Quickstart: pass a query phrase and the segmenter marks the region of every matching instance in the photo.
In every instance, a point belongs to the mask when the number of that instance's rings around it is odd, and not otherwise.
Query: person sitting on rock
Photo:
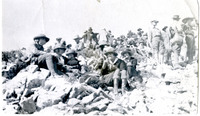
[[[67,62],[67,58],[61,54],[65,53],[66,48],[65,45],[66,44],[56,44],[53,49],[53,53],[50,53],[39,56],[38,61],[37,59],[37,64],[39,68],[44,68],[49,70],[52,76],[53,76],[66,75],[64,74],[68,71],[67,70],[64,66]]]
[[[101,78],[101,82],[108,84],[106,85],[110,85],[110,84],[114,83],[114,93],[115,95],[118,94],[118,90],[119,82],[117,81],[122,81],[122,85],[121,86],[122,90],[122,94],[126,93],[125,92],[125,90],[127,82],[127,67],[125,62],[117,57],[118,54],[116,53],[114,48],[110,47],[108,47],[104,49],[104,53],[107,57],[107,60],[105,61],[112,70],[109,71],[107,75],[106,75]]]
[[[35,62],[39,56],[45,54],[43,45],[47,43],[49,40],[50,39],[43,34],[41,34],[39,35],[35,37],[34,36],[34,41],[35,43],[31,45],[27,51],[27,56],[23,59],[16,63],[17,64],[13,66],[7,71],[2,71],[2,76],[7,77],[5,78],[11,79],[18,74],[18,72],[24,68],[25,68],[33,62],[35,63]]]
[[[136,80],[134,81],[139,80],[139,82],[142,82],[142,79],[140,75],[140,71],[135,70],[137,69],[137,59],[133,57],[133,51],[129,50],[131,49],[127,49],[125,50],[120,54],[123,56],[124,60],[125,61],[127,66],[127,70],[128,78],[126,79],[131,80]]]
[[[76,54],[75,50],[70,50],[66,53],[67,57],[67,60],[66,64],[70,70],[73,69],[79,69],[77,70],[81,71],[81,65],[79,63],[80,61],[76,58],[77,56],[77,52]]]
[[[103,52],[104,48],[109,46],[107,42],[105,41],[100,41],[100,43],[96,50],[98,50],[98,57],[96,63],[94,67],[95,71],[96,69],[100,75],[104,75],[105,73],[105,71],[106,73],[108,69],[107,68],[104,64],[104,61],[106,58],[105,54]]]
[[[133,57],[132,58],[133,53],[134,52],[129,49],[127,49],[123,51],[122,50],[121,54],[124,59],[125,63],[126,61],[127,66],[128,78],[131,78],[138,75],[138,71],[136,69],[137,63],[137,59]]]

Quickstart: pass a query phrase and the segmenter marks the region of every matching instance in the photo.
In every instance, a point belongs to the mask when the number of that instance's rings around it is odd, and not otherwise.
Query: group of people
[[[26,55],[25,55],[18,60],[14,66],[10,67],[10,69],[2,72],[3,76],[11,80],[19,71],[24,68],[31,64],[38,65],[39,68],[44,68],[49,70],[52,77],[63,75],[69,76],[69,73],[76,73],[80,74],[79,77],[87,83],[92,82],[97,84],[104,89],[109,86],[113,87],[114,93],[118,95],[119,89],[117,88],[121,88],[122,95],[126,91],[131,90],[130,82],[133,82],[130,80],[137,80],[142,83],[142,78],[140,72],[137,68],[138,63],[148,63],[152,60],[149,59],[154,59],[154,63],[171,65],[173,67],[179,66],[180,61],[184,61],[186,63],[192,63],[195,55],[195,40],[196,36],[195,33],[196,29],[195,28],[197,24],[194,18],[184,18],[181,25],[180,23],[180,19],[179,15],[174,15],[173,19],[174,23],[173,25],[163,27],[161,31],[156,25],[160,22],[156,20],[151,20],[152,27],[146,34],[141,28],[137,29],[137,33],[130,31],[125,35],[115,38],[110,30],[102,29],[102,32],[96,34],[91,27],[86,31],[85,31],[83,36],[77,36],[74,40],[76,43],[75,49],[71,49],[72,45],[67,43],[61,38],[56,38],[56,42],[54,46],[44,50],[43,45],[47,43],[50,39],[45,35],[40,35],[33,38],[34,42],[27,51]],[[90,72],[98,74],[98,76],[92,78],[86,75]],[[185,48],[185,55],[180,53],[184,51]]]

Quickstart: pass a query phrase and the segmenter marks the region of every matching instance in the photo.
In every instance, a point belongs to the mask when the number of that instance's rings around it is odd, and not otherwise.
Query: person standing
[[[80,38],[78,34],[74,39],[74,40],[76,43],[75,50],[80,51],[84,48],[84,43],[80,40],[82,40],[81,36]]]
[[[174,57],[173,61],[174,59],[173,66],[175,67],[179,67],[179,63],[181,48],[183,44],[183,39],[184,37],[180,22],[179,23],[180,18],[179,15],[174,15],[173,18],[173,23],[171,27],[171,28],[174,32],[174,34],[170,42],[171,42],[172,49],[173,51]]]
[[[194,19],[192,18],[188,17],[186,18],[185,18],[181,21],[184,23],[185,27],[184,34],[185,32],[185,41],[187,45],[187,53],[186,51],[187,58],[187,60],[188,58],[187,63],[191,63],[193,62],[193,58],[195,54],[195,39],[194,35],[193,26],[191,24]]]
[[[148,36],[150,46],[153,52],[154,58],[161,63],[163,62],[163,51],[164,47],[163,42],[161,36],[162,38],[161,33],[161,31],[156,27],[158,22],[160,22],[156,20],[152,20],[151,23],[153,27],[151,28],[148,35],[149,37]]]
[[[170,36],[168,26],[164,26],[162,30],[162,36],[164,43],[165,50],[164,51],[164,63],[169,64],[167,65],[171,64],[171,49]]]

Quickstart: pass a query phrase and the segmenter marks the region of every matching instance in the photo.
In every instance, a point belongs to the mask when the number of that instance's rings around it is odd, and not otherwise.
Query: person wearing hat
[[[139,31],[137,33],[140,38],[143,36],[141,35],[145,32],[140,28],[136,30]]]
[[[173,18],[173,20],[175,20],[179,21],[180,20],[180,16],[178,15],[174,15]]]
[[[66,43],[63,39],[62,41],[62,38],[56,38],[56,41],[55,46],[57,44],[62,45],[60,44],[66,45]]]
[[[180,56],[181,48],[183,44],[184,33],[183,32],[180,21],[178,20],[182,19],[178,16],[180,15],[174,15],[173,20],[173,22],[170,28],[170,30],[171,28],[174,32],[173,36],[170,41],[171,43],[172,51],[174,55],[173,64],[174,67],[179,67]]]
[[[127,34],[127,38],[131,38],[133,35],[133,33],[130,29],[129,32]]]
[[[87,30],[89,31],[86,31],[84,35],[81,37],[84,38],[84,46],[87,48],[92,49],[94,47],[93,44],[93,36],[94,34],[92,28],[91,27]]]
[[[110,85],[114,86],[114,94],[118,95],[118,91],[119,81],[123,82],[122,83],[121,87],[122,91],[122,94],[126,93],[125,92],[126,87],[127,83],[127,67],[125,62],[117,57],[118,54],[116,53],[115,49],[111,47],[108,47],[104,49],[104,54],[106,55],[107,59],[106,61],[105,61],[108,66],[109,66],[109,70],[108,74],[103,76],[101,80],[102,81],[108,85]]]
[[[161,45],[160,43],[162,43],[161,32],[156,26],[157,26],[158,21],[156,20],[152,20],[151,23],[153,27],[151,28],[148,34],[149,43],[152,50],[154,56],[153,57],[157,60],[155,61],[160,61],[161,59],[160,54],[161,56],[160,46],[161,48],[160,44]]]
[[[74,41],[76,42],[75,50],[79,51],[83,49],[84,47],[84,43],[80,40],[82,40],[81,36],[80,38],[78,34],[75,39],[74,37]]]
[[[187,45],[186,54],[186,62],[188,63],[192,63],[195,55],[195,50],[197,46],[195,46],[195,39],[197,36],[195,38],[195,27],[194,29],[195,25],[192,23],[196,20],[193,19],[195,18],[187,17],[182,20],[182,21],[184,24],[186,28],[183,30],[185,35],[185,39],[183,40],[184,46],[185,44]]]
[[[138,76],[138,74],[139,74],[137,70],[136,71],[137,67],[136,68],[137,64],[137,59],[133,57],[133,51],[132,51],[129,49],[125,49],[125,50],[121,52],[122,57],[123,57],[125,62],[126,62],[127,67],[128,79],[133,78],[136,76]]]
[[[60,45],[62,38],[56,38],[56,43],[59,43]]]
[[[43,55],[38,58],[38,62],[37,63],[39,68],[44,68],[49,70],[52,76],[64,75],[65,74],[67,70],[64,66],[66,64],[67,60],[68,59],[64,56],[63,55],[64,51],[65,53],[66,48],[65,44],[61,43],[60,44],[56,44],[53,48],[53,52],[54,53],[50,54]]]
[[[34,42],[34,44],[31,44],[29,48],[27,50],[26,57],[25,55],[24,59],[18,61],[15,66],[10,67],[10,69],[4,73],[9,73],[13,75],[9,75],[5,78],[11,79],[18,74],[19,71],[25,68],[33,62],[34,63],[35,63],[39,56],[47,53],[43,51],[45,50],[44,49],[43,45],[47,43],[49,40],[48,36],[47,38],[46,35],[42,34],[39,35],[33,38]]]
[[[171,40],[170,33],[168,27],[169,26],[164,26],[162,29],[162,36],[164,43],[164,49],[165,47],[164,54],[164,63],[169,64],[171,64],[171,47],[170,38]]]
[[[118,46],[117,39],[114,38],[112,44],[111,42],[111,47],[116,48]]]
[[[67,65],[69,70],[77,69],[77,70],[81,71],[81,65],[79,63],[80,61],[76,58],[77,56],[77,52],[76,54],[75,50],[72,49],[70,50],[69,51],[65,53],[67,57],[66,65]]]
[[[147,47],[148,35],[149,34],[145,33],[142,35],[142,39],[144,43],[144,46]]]
[[[100,71],[98,73],[101,75],[105,75],[105,72],[107,72],[107,67],[105,66],[105,62],[104,62],[106,59],[106,57],[103,51],[104,51],[105,48],[109,46],[109,44],[104,40],[102,41],[100,41],[98,48],[96,50],[98,55],[97,60],[94,67],[95,70]]]

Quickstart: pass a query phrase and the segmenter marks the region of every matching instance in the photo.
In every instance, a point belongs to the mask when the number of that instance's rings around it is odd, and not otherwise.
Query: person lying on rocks
[[[32,44],[29,48],[27,52],[27,56],[25,57],[23,58],[25,59],[20,60],[16,63],[17,64],[11,67],[10,68],[8,71],[2,71],[2,76],[8,78],[6,79],[11,79],[18,74],[18,72],[24,68],[25,68],[33,62],[35,62],[37,58],[41,55],[45,54],[43,45],[47,43],[49,40],[50,39],[43,34],[41,34],[33,38],[34,40],[34,44]]]
[[[110,85],[114,84],[114,94],[117,95],[118,93],[119,80],[120,82],[121,80],[121,84],[122,94],[126,93],[125,92],[125,90],[127,86],[127,67],[125,62],[117,57],[118,54],[116,53],[115,49],[111,47],[108,47],[104,49],[104,53],[107,57],[107,60],[105,61],[112,70],[109,71],[107,75],[103,76],[100,81],[105,84]]]

